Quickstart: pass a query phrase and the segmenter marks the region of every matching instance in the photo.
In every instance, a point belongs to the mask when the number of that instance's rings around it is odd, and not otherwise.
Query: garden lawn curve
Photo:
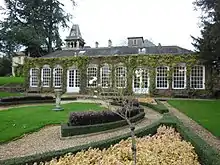
[[[192,119],[211,132],[214,136],[219,137],[220,137],[220,128],[219,130],[220,122],[220,100],[169,100],[168,103],[180,111],[185,114]]]
[[[22,77],[0,77],[0,86],[5,85],[19,84],[23,84],[24,82],[24,78]]]
[[[75,102],[73,103],[63,104],[64,111],[53,111],[54,105],[31,106],[15,108],[7,109],[9,110],[0,111],[0,143],[6,142],[16,138],[19,137],[23,136],[25,134],[37,131],[41,128],[47,125],[66,123],[68,119],[70,112],[77,111],[99,110],[104,110],[105,108],[100,105],[93,103],[83,103]]]
[[[23,94],[22,93],[18,93],[4,92],[0,92],[0,99],[6,97],[19,96],[23,96]]]

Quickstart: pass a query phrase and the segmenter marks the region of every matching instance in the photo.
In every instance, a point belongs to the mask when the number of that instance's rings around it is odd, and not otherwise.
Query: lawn
[[[23,96],[23,94],[19,93],[14,93],[4,92],[0,92],[0,98],[8,97],[13,96]]]
[[[186,100],[169,100],[168,103],[182,112],[188,116],[201,125],[208,130],[214,135],[218,137],[220,137],[220,100],[206,101]]]
[[[24,82],[24,78],[22,77],[0,77],[0,86],[10,84],[10,85],[13,84],[23,84]]]
[[[47,125],[54,124],[58,124],[65,123],[68,121],[69,113],[75,111],[99,110],[103,110],[104,108],[97,104],[91,103],[70,103],[68,104],[63,104],[64,111],[61,111],[57,112],[51,109],[55,106],[51,105],[33,106],[26,107],[12,108],[8,110],[0,111],[0,143],[8,141],[21,136],[27,133],[34,132]]]

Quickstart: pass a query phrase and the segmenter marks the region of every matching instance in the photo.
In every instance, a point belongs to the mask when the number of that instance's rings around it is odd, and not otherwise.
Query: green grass
[[[0,92],[0,98],[8,97],[13,96],[23,96],[23,94],[19,93],[14,93],[4,92]]]
[[[12,108],[8,110],[2,111],[0,111],[0,143],[9,141],[17,137],[19,137],[27,133],[34,132],[47,125],[56,124],[66,123],[68,121],[69,113],[75,111],[101,110],[105,109],[99,105],[92,103],[70,103],[68,104],[63,104],[64,111],[62,111],[56,112],[51,109],[55,106],[51,105],[33,106],[26,107]]]
[[[24,78],[22,77],[0,77],[0,86],[3,85],[4,85],[11,84],[9,85],[14,84],[23,84],[24,82]]]
[[[206,101],[186,100],[169,100],[168,103],[182,112],[188,116],[201,125],[208,130],[214,135],[218,137],[220,137],[220,100]]]

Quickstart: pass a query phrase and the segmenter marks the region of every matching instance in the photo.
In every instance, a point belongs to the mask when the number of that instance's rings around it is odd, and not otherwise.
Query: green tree
[[[66,23],[70,20],[71,16],[70,14],[65,12],[63,8],[63,4],[57,0],[5,0],[6,8],[4,11],[6,16],[4,20],[0,22],[1,28],[0,27],[1,43],[1,50],[8,50],[5,43],[13,43],[17,47],[24,46],[27,52],[31,56],[41,56],[45,54],[53,51],[53,49],[60,49],[62,44],[58,29],[61,27],[65,28],[68,27]],[[16,50],[14,46],[12,49]],[[73,3],[75,1],[71,0]]]
[[[1,57],[0,58],[0,76],[6,76],[11,74],[11,62],[10,58],[9,58],[5,56]]]
[[[193,36],[194,42],[193,44],[200,54],[200,57],[209,65],[214,67],[220,68],[220,0],[198,0],[193,3],[196,7],[196,9],[200,9],[203,13],[201,17],[202,28],[201,33],[201,37],[196,38],[194,37]]]

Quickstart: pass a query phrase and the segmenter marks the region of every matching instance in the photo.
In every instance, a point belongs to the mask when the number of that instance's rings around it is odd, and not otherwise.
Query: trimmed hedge
[[[61,100],[64,101],[73,101],[77,100],[77,97],[61,97]]]
[[[158,100],[154,100],[158,103],[157,104],[153,104],[142,102],[139,103],[143,106],[146,106],[162,114],[166,113],[170,112],[169,111],[166,106],[165,106]]]
[[[66,137],[70,136],[86,134],[91,133],[99,132],[108,130],[117,128],[128,125],[126,121],[124,120],[120,120],[118,121],[111,122],[105,123],[92,125],[74,126],[69,126],[66,124],[62,124],[61,127],[61,133],[62,137]],[[136,122],[144,118],[145,114],[145,112],[139,112],[141,113],[134,115],[136,116],[131,117],[130,120],[132,122]]]
[[[105,110],[101,111],[92,111],[78,112],[74,112],[70,113],[68,124],[70,126],[75,126],[90,125],[99,124],[123,120],[123,118],[114,112],[110,110]],[[144,109],[140,107],[133,107],[133,109],[129,111],[128,111],[127,115],[128,117],[132,117],[138,114],[142,111],[143,113]],[[123,107],[121,108],[119,108],[116,112],[120,113],[125,115],[126,111],[127,110]]]
[[[113,97],[112,102],[110,102],[111,105],[118,106],[125,106],[123,104],[125,103],[123,102],[128,103],[129,101],[128,99],[118,98],[114,98]],[[139,107],[140,105],[139,101],[137,100],[139,99],[132,99],[130,102],[130,105],[133,105],[135,107]]]
[[[220,156],[219,152],[214,149],[210,146],[208,144],[192,131],[184,126],[178,119],[170,114],[164,114],[164,117],[160,120],[152,124],[141,129],[135,131],[136,136],[138,137],[142,137],[148,135],[152,135],[156,133],[158,127],[162,124],[162,125],[171,126],[175,128],[181,135],[185,140],[187,140],[193,144],[198,155],[201,163],[203,165],[220,165]],[[3,165],[22,165],[27,163],[30,164],[36,162],[38,163],[44,161],[50,161],[52,158],[62,156],[68,153],[72,153],[74,154],[82,150],[87,150],[89,147],[94,148],[101,148],[99,149],[107,148],[119,142],[123,139],[128,139],[126,138],[130,137],[130,133],[128,133],[123,135],[108,139],[109,140],[103,140],[98,142],[94,142],[87,144],[79,146],[61,150],[57,151],[46,152],[46,153],[23,157],[10,159],[2,161],[1,159],[0,164]]]
[[[0,99],[0,106],[7,106],[11,105],[24,104],[41,103],[54,103],[55,101],[55,99],[53,97],[49,96],[41,97],[43,96],[15,96],[13,97],[8,97]]]

